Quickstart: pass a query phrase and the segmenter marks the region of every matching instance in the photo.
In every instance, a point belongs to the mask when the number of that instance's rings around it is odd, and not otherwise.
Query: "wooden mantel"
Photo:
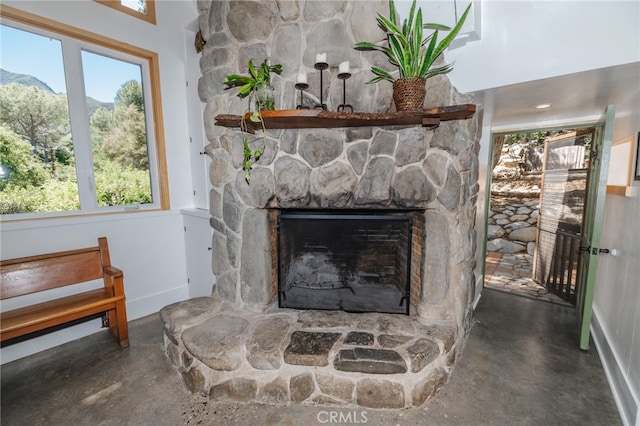
[[[263,123],[250,121],[250,113],[245,114],[245,124],[247,132],[254,133],[262,128],[271,129],[318,128],[330,128],[376,126],[409,125],[420,125],[432,129],[437,127],[441,121],[466,119],[472,116],[476,110],[476,104],[459,105],[427,109],[420,111],[411,111],[380,113],[355,113],[328,111],[317,109],[295,110],[270,110],[261,112]],[[215,125],[233,128],[241,128],[242,116],[238,115],[222,114],[215,117]]]

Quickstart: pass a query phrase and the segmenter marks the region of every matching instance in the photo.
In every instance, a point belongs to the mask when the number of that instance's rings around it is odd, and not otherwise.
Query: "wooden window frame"
[[[148,62],[150,91],[151,91],[150,108],[153,119],[153,129],[155,140],[155,152],[156,160],[154,165],[156,169],[158,192],[152,194],[160,199],[152,203],[162,210],[170,210],[170,201],[163,118],[162,113],[162,101],[160,87],[159,57],[157,53],[66,24],[46,18],[8,6],[4,5],[0,9],[0,17],[29,26],[38,28],[119,52],[140,58]],[[3,218],[1,222],[28,219],[42,219],[60,216],[48,216],[44,212],[34,217],[27,217]],[[107,214],[111,212],[101,212],[94,210],[80,210],[68,213],[78,215]],[[154,209],[148,209],[128,210],[124,205],[122,210],[111,211],[115,213],[149,211]],[[65,217],[70,216],[64,213]]]
[[[152,24],[152,25],[156,25],[156,21],[155,0],[146,0],[147,14],[132,9],[121,4],[121,0],[94,0],[96,2],[124,13],[129,15],[143,20]]]

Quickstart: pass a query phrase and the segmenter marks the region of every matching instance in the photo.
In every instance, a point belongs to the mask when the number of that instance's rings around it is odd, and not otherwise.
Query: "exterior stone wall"
[[[487,231],[487,252],[498,252],[511,254],[525,252],[529,255],[534,255],[539,207],[539,198],[503,199],[494,195],[489,215],[489,223]]]
[[[479,116],[466,120],[444,122],[434,130],[426,130],[418,126],[369,127],[340,129],[299,129],[271,130],[250,144],[254,150],[264,144],[264,153],[252,170],[250,185],[244,180],[242,133],[238,130],[215,126],[214,117],[219,114],[244,114],[247,102],[238,98],[235,90],[224,91],[223,81],[228,73],[246,73],[249,57],[260,63],[266,57],[284,66],[283,74],[272,79],[276,95],[276,109],[295,109],[300,94],[294,88],[297,72],[307,72],[310,88],[305,92],[304,104],[319,104],[319,72],[313,69],[316,54],[326,52],[330,67],[323,76],[327,108],[334,111],[342,101],[342,81],[337,79],[338,63],[349,60],[353,77],[347,81],[347,100],[357,112],[384,112],[394,110],[391,84],[384,82],[368,86],[371,65],[387,67],[385,58],[374,52],[359,52],[352,48],[355,41],[384,39],[375,19],[377,11],[388,15],[387,0],[353,1],[318,1],[264,0],[260,1],[198,1],[201,31],[207,43],[201,58],[200,98],[206,103],[204,118],[209,143],[205,150],[212,160],[209,171],[212,187],[210,199],[211,224],[214,229],[212,267],[217,279],[213,289],[213,297],[244,311],[265,313],[272,301],[273,260],[270,245],[269,208],[414,208],[422,210],[424,219],[422,292],[417,303],[417,318],[421,323],[450,327],[457,343],[440,355],[450,360],[454,359],[467,334],[473,297],[476,241],[474,223],[478,183]],[[473,103],[472,97],[458,93],[445,75],[428,80],[426,107]],[[450,362],[435,360],[434,368],[446,367],[441,386],[447,379]],[[169,340],[181,347],[174,332]]]

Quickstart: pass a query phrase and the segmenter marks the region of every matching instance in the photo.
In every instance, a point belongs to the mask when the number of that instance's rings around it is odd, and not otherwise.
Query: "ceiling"
[[[489,125],[493,128],[535,127],[539,125],[553,125],[563,123],[574,123],[599,117],[607,105],[619,103],[623,99],[640,91],[640,62],[598,69],[550,78],[484,90],[475,93],[477,104],[483,105],[485,125]],[[545,109],[536,109],[535,105],[550,103],[552,107]]]

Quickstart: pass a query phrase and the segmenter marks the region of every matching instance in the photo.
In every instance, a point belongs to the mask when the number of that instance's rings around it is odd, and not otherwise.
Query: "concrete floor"
[[[189,394],[182,385],[178,375],[162,352],[160,321],[157,314],[130,322],[130,348],[121,351],[108,334],[104,332],[1,366],[1,425],[240,425],[313,425],[336,424],[404,425],[620,425],[621,421],[595,347],[584,353],[577,348],[574,309],[486,289],[476,312],[474,325],[462,355],[457,362],[448,385],[422,408],[403,410],[378,410],[324,406],[270,406],[254,404],[215,403],[203,397]]]

